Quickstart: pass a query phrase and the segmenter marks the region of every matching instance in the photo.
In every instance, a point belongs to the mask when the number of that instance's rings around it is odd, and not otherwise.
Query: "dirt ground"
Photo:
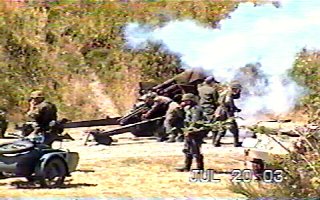
[[[183,143],[160,143],[151,138],[134,138],[130,133],[114,136],[118,141],[109,146],[97,145],[93,142],[84,147],[84,132],[78,128],[68,132],[77,140],[63,143],[62,147],[74,151],[79,152],[80,158],[78,169],[72,176],[67,178],[64,187],[59,189],[40,189],[32,185],[28,185],[24,178],[15,178],[0,180],[0,197],[93,197],[97,198],[102,197],[226,197],[233,198],[244,197],[229,190],[230,181],[232,177],[228,172],[238,168],[244,168],[243,161],[243,148],[236,148],[232,146],[232,138],[225,137],[222,142],[227,143],[222,147],[213,147],[209,139],[202,149],[205,157],[205,169],[213,169],[217,171],[216,177],[222,180],[218,183],[193,183],[189,181],[191,174],[187,172],[175,172],[174,167],[183,163],[183,156],[182,151]],[[60,147],[60,141],[53,146]],[[1,143],[7,141],[2,138]]]

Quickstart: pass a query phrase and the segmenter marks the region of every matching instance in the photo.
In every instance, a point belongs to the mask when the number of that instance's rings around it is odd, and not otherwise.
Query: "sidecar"
[[[58,187],[62,185],[64,181],[67,176],[71,176],[71,172],[75,171],[79,161],[79,156],[77,152],[66,151],[59,149],[54,149],[47,145],[43,144],[35,139],[24,139],[5,144],[0,145],[0,168],[1,178],[20,177],[25,177],[29,181],[41,183],[40,184],[41,187],[50,188]]]

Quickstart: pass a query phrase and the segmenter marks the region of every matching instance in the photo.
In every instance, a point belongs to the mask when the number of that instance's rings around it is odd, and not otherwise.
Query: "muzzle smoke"
[[[320,1],[316,0],[306,1],[283,1],[279,9],[271,4],[256,7],[250,3],[242,3],[235,12],[231,13],[231,19],[226,19],[220,22],[220,29],[214,29],[206,27],[192,20],[177,20],[171,21],[161,27],[153,27],[136,23],[129,23],[125,29],[125,35],[128,47],[135,50],[142,50],[148,47],[148,43],[161,43],[165,51],[179,55],[185,68],[201,67],[211,71],[217,80],[226,83],[235,79],[246,80],[244,73],[241,79],[240,68],[249,63],[260,63],[259,72],[264,74],[264,78],[255,82],[252,87],[248,87],[246,92],[237,103],[243,111],[242,116],[248,118],[256,118],[262,114],[269,114],[280,115],[288,113],[295,105],[297,101],[304,93],[304,89],[288,77],[287,73],[292,67],[297,53],[303,48],[316,48],[320,46],[320,11]]]

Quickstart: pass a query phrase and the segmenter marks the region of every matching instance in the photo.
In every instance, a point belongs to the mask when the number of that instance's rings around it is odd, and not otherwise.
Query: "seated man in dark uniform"
[[[8,126],[8,123],[6,115],[6,111],[5,109],[1,109],[0,107],[0,138],[4,138],[4,136]]]
[[[41,91],[35,91],[31,93],[29,100],[29,109],[27,113],[28,122],[32,122],[33,126],[33,129],[31,133],[26,133],[26,137],[27,136],[32,133],[36,135],[45,131],[49,130],[49,126],[50,122],[58,120],[57,119],[57,109],[55,105],[47,101],[45,101],[45,97]]]

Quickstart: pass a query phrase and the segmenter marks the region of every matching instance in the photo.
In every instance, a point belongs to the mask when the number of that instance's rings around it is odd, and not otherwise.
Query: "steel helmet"
[[[149,92],[151,93],[147,93],[145,96],[145,99],[155,99],[157,97],[157,93],[153,92]]]
[[[192,101],[196,101],[196,96],[194,94],[190,93],[185,93],[187,94],[183,94],[181,101],[188,101],[188,100]]]
[[[44,93],[43,95],[42,91],[37,90],[35,91],[34,91],[30,94],[30,98],[44,98]]]
[[[241,84],[237,83],[232,83],[230,86],[231,89],[242,89],[242,88]]]

